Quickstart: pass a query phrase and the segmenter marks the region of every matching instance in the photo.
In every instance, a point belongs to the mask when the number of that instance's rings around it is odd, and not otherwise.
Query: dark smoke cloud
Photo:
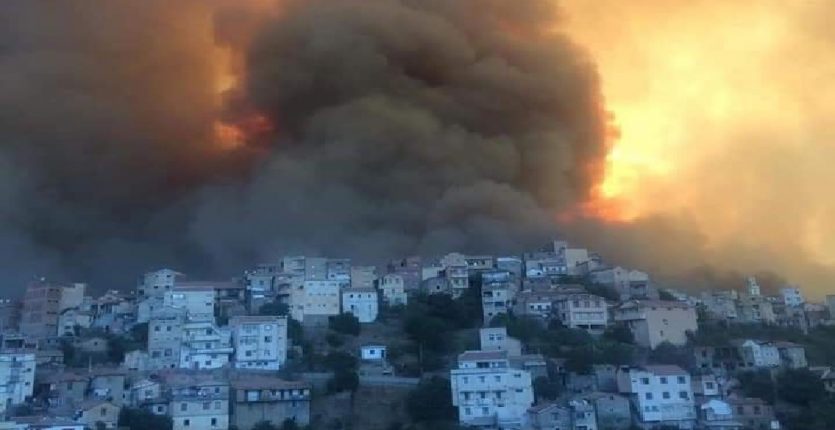
[[[303,1],[287,4],[280,19],[266,26],[247,57],[247,90],[257,109],[269,114],[282,134],[272,153],[249,182],[206,191],[190,233],[221,261],[267,257],[286,252],[328,253],[370,260],[412,253],[518,251],[522,246],[538,246],[554,234],[555,212],[586,198],[605,150],[605,123],[593,65],[570,41],[550,31],[556,22],[552,2],[374,0],[361,2]]]

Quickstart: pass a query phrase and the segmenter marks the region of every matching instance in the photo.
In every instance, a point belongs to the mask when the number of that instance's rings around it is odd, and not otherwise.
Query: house
[[[483,322],[487,326],[493,318],[500,314],[508,314],[512,305],[512,286],[508,283],[496,283],[482,286],[482,299]]]
[[[519,340],[508,336],[506,327],[491,327],[489,328],[483,328],[479,329],[480,348],[483,351],[508,351],[508,356],[519,356],[522,352],[522,346]]]
[[[158,315],[149,321],[148,330],[148,340],[147,344],[148,358],[147,368],[154,370],[179,367],[181,343],[183,336],[183,317],[176,313],[171,313],[167,315]]]
[[[88,388],[89,397],[93,399],[104,400],[108,401],[118,406],[121,406],[129,401],[129,393],[126,389],[127,385],[127,372],[121,368],[96,367],[88,370],[89,383]]]
[[[229,385],[226,376],[215,371],[184,372],[180,371],[165,376],[165,383],[168,388],[169,408],[169,414],[172,418],[173,430],[212,429],[225,430],[229,429]]]
[[[295,288],[292,292],[290,296],[291,307],[290,312],[292,318],[309,325],[326,324],[328,317],[340,314],[340,293],[341,287],[339,281],[321,280],[305,280],[300,288]]]
[[[35,355],[34,352],[25,351],[15,352],[3,351],[0,355],[0,413],[5,413],[8,407],[24,403],[31,398],[34,388],[34,377],[36,369]]]
[[[596,332],[602,332],[606,328],[608,321],[608,309],[604,298],[589,294],[570,294],[560,298],[554,302],[554,312],[558,319],[567,327],[575,329],[583,329]]]
[[[66,417],[57,417],[39,416],[11,417],[10,421],[23,427],[11,427],[17,430],[17,429],[36,430],[85,430],[85,425]]]
[[[724,291],[702,292],[701,297],[701,301],[707,314],[713,319],[725,321],[734,321],[738,319],[737,306],[737,301],[739,297],[738,293],[732,289],[728,291]]]
[[[19,327],[22,334],[32,339],[39,340],[56,339],[58,332],[58,321],[60,313],[66,309],[76,308],[81,305],[86,287],[86,284],[57,284],[41,279],[27,285],[22,302],[21,318]]]
[[[778,351],[781,361],[783,367],[791,369],[799,369],[808,367],[808,362],[806,358],[805,348],[801,345],[791,342],[779,341],[774,343],[774,344]]]
[[[670,301],[648,300],[633,300],[624,303],[614,309],[614,320],[625,322],[630,329],[637,344],[654,349],[660,344],[666,342],[675,345],[685,345],[687,341],[687,332],[697,332],[698,327],[695,309],[687,304]]]
[[[422,274],[422,261],[420,257],[416,256],[412,256],[402,259],[391,261],[387,266],[387,273],[400,275],[402,277],[406,291],[415,291],[421,286]]]
[[[830,368],[826,368],[821,375],[821,379],[823,383],[825,390],[829,393],[835,393],[835,371]]]
[[[594,412],[596,416],[597,427],[602,430],[625,430],[631,428],[632,418],[631,408],[628,398],[618,394],[601,392],[592,392],[576,397],[578,399],[582,399],[594,406]]]
[[[89,383],[89,377],[75,372],[58,369],[54,371],[44,372],[38,372],[38,376],[36,382],[41,390],[49,393],[48,397],[50,405],[68,405],[80,403],[86,399]]]
[[[501,257],[496,257],[496,269],[501,271],[505,271],[510,273],[514,279],[521,279],[523,276],[523,263],[521,258],[513,256],[505,256]]]
[[[186,369],[217,369],[225,366],[230,362],[230,358],[234,351],[231,342],[231,334],[227,327],[219,327],[211,321],[200,321],[196,322],[187,322],[182,325],[182,336],[180,341],[179,358],[179,367]]]
[[[386,346],[374,344],[375,345],[365,345],[360,348],[360,357],[362,360],[379,361],[386,359]]]
[[[378,279],[377,270],[376,266],[352,266],[350,269],[350,286],[353,288],[373,288]]]
[[[711,373],[707,373],[703,374],[694,374],[691,379],[691,383],[694,395],[699,399],[720,397],[723,395],[722,388],[722,384],[723,378],[717,378],[717,376]]]
[[[443,276],[447,283],[452,294],[453,298],[457,298],[464,294],[464,293],[469,287],[469,274],[468,267],[465,262],[461,265],[454,265],[446,266],[443,272]]]
[[[523,254],[524,268],[525,278],[541,278],[564,275],[567,273],[566,263],[563,257],[552,250],[547,250]]]
[[[776,321],[776,317],[772,303],[765,297],[758,294],[742,294],[738,302],[737,313],[739,322],[751,324],[774,324]]]
[[[458,410],[459,423],[463,425],[478,426],[488,426],[506,428],[520,428],[526,417],[527,410],[531,407],[534,401],[531,376],[529,372],[510,367],[507,351],[466,351],[458,356],[458,366],[450,371],[452,403]]]
[[[98,428],[100,422],[104,424],[104,428],[113,429],[117,427],[118,420],[121,407],[111,402],[103,400],[89,400],[81,403],[77,406],[75,416],[77,421],[83,424],[88,428]]]
[[[527,419],[532,429],[539,430],[596,430],[598,429],[594,407],[590,402],[581,399],[560,403],[553,402],[542,404],[529,408],[527,414]]]
[[[135,350],[124,353],[123,367],[128,370],[135,371],[144,371],[151,370],[149,364],[149,354],[144,350]]]
[[[379,279],[377,285],[382,295],[383,302],[390,306],[406,305],[408,300],[407,294],[405,290],[405,284],[402,276],[395,274],[387,274]]]
[[[607,286],[612,288],[619,293],[621,300],[638,299],[657,299],[657,293],[650,283],[650,279],[647,273],[616,266],[617,267],[600,268],[590,271],[588,275],[590,279],[593,283]]]
[[[240,369],[278,370],[282,368],[287,359],[288,343],[288,321],[286,316],[238,316],[230,319],[229,323],[234,351],[234,367]]]
[[[211,286],[200,284],[182,283],[176,285],[171,289],[166,291],[163,296],[163,306],[168,309],[181,312],[187,321],[215,321],[215,291]]]
[[[142,406],[150,402],[160,399],[163,393],[163,388],[161,382],[156,378],[142,378],[132,383],[129,389],[130,393],[129,399],[132,406]]]
[[[358,319],[360,323],[370,323],[376,321],[378,314],[378,296],[377,291],[373,288],[356,289],[354,288],[347,288],[341,291],[342,303],[342,311],[345,313],[351,313]]]
[[[730,398],[726,401],[731,408],[733,419],[741,423],[745,429],[764,430],[779,429],[780,425],[775,416],[773,407],[763,400],[756,398]]]
[[[310,421],[311,386],[307,382],[295,381],[288,381],[270,376],[240,375],[231,379],[231,424],[240,429],[251,429],[259,422],[270,421],[275,425],[279,426],[286,420],[294,421],[298,426],[307,426]]]
[[[800,307],[805,303],[805,299],[800,289],[795,287],[786,287],[779,290],[784,304],[790,307]]]
[[[637,413],[638,424],[645,428],[662,425],[677,426],[681,429],[691,429],[695,427],[696,415],[694,399],[691,384],[690,375],[678,366],[668,365],[648,365],[641,367],[623,367],[618,374],[618,388],[621,393],[629,396],[633,406]]]
[[[712,399],[699,406],[699,419],[702,426],[705,430],[744,430],[744,426],[738,421],[734,420],[733,412],[730,405],[724,401],[716,399]]]
[[[555,291],[523,291],[516,294],[516,302],[513,308],[514,314],[518,316],[528,316],[547,320],[551,318],[552,314],[553,302],[562,297],[562,293]]]
[[[732,341],[731,344],[737,347],[739,351],[745,367],[754,368],[759,368],[778,367],[782,364],[779,352],[776,346],[770,342],[765,342],[748,339],[743,341]]]
[[[90,312],[82,311],[77,308],[69,308],[61,312],[58,318],[58,329],[57,336],[61,337],[66,336],[77,336],[79,328],[90,328],[93,322],[93,316]]]

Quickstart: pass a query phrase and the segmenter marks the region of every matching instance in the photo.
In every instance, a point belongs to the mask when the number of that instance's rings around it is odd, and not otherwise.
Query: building
[[[342,309],[343,313],[351,313],[358,319],[360,323],[370,323],[376,321],[378,314],[378,297],[377,290],[370,288],[361,289],[347,288],[341,291],[342,303]]]
[[[738,321],[742,323],[755,324],[774,324],[776,321],[776,317],[772,303],[765,297],[760,295],[742,294],[738,302]],[[753,289],[753,291],[758,291],[758,286]]]
[[[491,327],[489,328],[483,328],[479,329],[480,347],[481,351],[507,351],[509,356],[519,356],[522,352],[522,346],[520,341],[507,335],[506,327]]]
[[[34,378],[36,366],[34,352],[20,351],[22,352],[4,352],[0,353],[0,412],[4,412],[11,406],[22,404],[26,402],[32,396],[34,388]]]
[[[780,428],[779,422],[775,418],[774,410],[771,405],[761,399],[755,398],[730,398],[726,400],[730,407],[733,415],[733,420],[742,424],[745,429],[763,430],[778,429]]]
[[[360,359],[367,361],[382,361],[386,359],[386,353],[387,349],[385,345],[365,345],[361,346],[360,351]]]
[[[487,285],[483,285],[481,291],[483,319],[484,325],[489,325],[491,320],[500,314],[508,314],[512,307],[512,286],[507,283],[495,283]]]
[[[387,273],[400,275],[402,277],[406,291],[414,291],[420,289],[422,278],[422,267],[421,258],[417,256],[412,256],[403,259],[391,261],[387,266]]]
[[[231,344],[231,334],[228,329],[219,327],[210,321],[185,322],[182,326],[182,337],[180,343],[179,367],[185,369],[215,369],[227,366],[234,351]]]
[[[632,332],[637,344],[653,349],[662,343],[667,342],[674,345],[685,345],[687,341],[687,332],[697,332],[697,318],[694,308],[686,304],[678,302],[650,300],[646,301],[633,300],[622,304],[614,310],[614,320],[626,323]]]
[[[215,290],[209,286],[201,285],[178,285],[171,289],[165,291],[163,297],[163,306],[167,311],[179,312],[186,317],[188,321],[215,321]]]
[[[805,299],[800,289],[793,287],[780,288],[780,292],[783,302],[786,306],[795,307],[800,307],[805,303]]]
[[[589,294],[570,294],[560,298],[554,302],[555,314],[565,327],[577,329],[582,329],[601,332],[605,329],[608,323],[608,309],[605,300],[601,297]]]
[[[727,402],[717,399],[712,399],[699,406],[699,419],[702,427],[708,430],[744,430],[743,425],[739,422],[734,420],[733,413],[731,407]]]
[[[408,301],[408,297],[405,289],[405,285],[402,276],[394,274],[388,274],[378,279],[378,287],[381,293],[383,302],[389,306],[393,306],[406,305]]]
[[[225,376],[216,372],[187,372],[167,375],[165,383],[168,388],[169,408],[169,414],[172,418],[173,430],[213,429],[224,430],[229,429],[229,385]]]
[[[607,392],[593,392],[577,396],[593,405],[598,429],[605,430],[626,430],[630,428],[632,423],[632,414],[629,399],[621,395]]]
[[[768,342],[757,341],[749,339],[749,340],[731,342],[733,346],[737,346],[745,367],[754,368],[760,368],[779,367],[781,364],[780,354],[775,344]]]
[[[148,357],[147,366],[150,370],[154,370],[179,367],[180,361],[180,352],[183,335],[183,317],[175,313],[167,315],[160,315],[149,321],[148,330],[148,343],[147,347]]]
[[[246,377],[242,376],[231,379],[231,424],[240,429],[252,429],[258,422],[268,421],[277,426],[281,426],[285,420],[294,421],[299,427],[308,425],[310,421],[311,386],[307,383],[298,381],[286,381],[275,377],[250,375]]]
[[[538,278],[558,276],[567,274],[567,269],[565,261],[562,256],[551,250],[546,250],[523,254],[524,272],[526,278]]]
[[[616,267],[597,269],[590,272],[589,276],[592,282],[598,284],[607,286],[613,288],[619,293],[621,300],[636,299],[648,299],[657,298],[657,292],[651,288],[650,279],[647,273],[616,266]]]
[[[808,363],[805,348],[801,345],[791,342],[779,341],[774,343],[774,344],[778,351],[781,360],[781,364],[784,368],[793,369],[808,368]]]
[[[327,259],[325,264],[326,270],[326,279],[338,282],[344,287],[350,287],[352,280],[352,268],[350,259]]]
[[[298,321],[308,323],[323,323],[327,321],[327,317],[340,314],[340,293],[341,287],[339,281],[319,280],[307,280],[302,284],[301,289],[295,289],[291,294],[291,309],[290,311],[292,318]]]
[[[185,280],[185,275],[170,269],[160,269],[162,270],[153,271],[145,273],[138,284],[137,289],[137,296],[141,299],[152,297],[164,297],[165,292],[171,290],[177,282]]]
[[[701,297],[701,302],[709,316],[714,319],[728,321],[734,321],[738,319],[737,306],[737,302],[739,295],[735,290],[725,291],[702,292]]]
[[[350,286],[353,288],[373,288],[378,278],[376,266],[352,266],[350,269]],[[401,279],[401,285],[402,283],[402,277]]]
[[[234,351],[234,367],[240,369],[278,370],[282,368],[287,359],[288,341],[288,321],[286,316],[240,316],[231,318],[229,323]]]
[[[458,409],[459,423],[465,425],[507,428],[521,428],[525,420],[527,411],[532,405],[534,400],[531,375],[527,371],[511,368],[507,351],[468,351],[458,355],[458,368],[451,370],[451,381],[452,403]]]
[[[465,263],[464,265],[452,265],[445,268],[443,272],[443,276],[447,283],[452,294],[453,298],[457,298],[464,294],[469,287],[469,273],[468,268]]]
[[[33,339],[53,339],[57,336],[59,315],[63,310],[80,306],[82,302],[85,288],[85,284],[64,285],[51,283],[42,279],[28,285],[24,294],[22,305],[20,328],[21,333]]]
[[[21,304],[18,300],[4,299],[0,299],[0,334],[10,332],[15,332],[19,330],[19,324],[21,316]]]
[[[597,430],[598,428],[594,407],[590,402],[582,399],[568,401],[564,403],[545,403],[529,408],[527,414],[527,418],[530,428],[537,430]]]
[[[829,316],[830,320],[835,320],[835,295],[827,295],[825,299],[825,303],[827,308],[829,312]]]
[[[60,337],[69,336],[77,336],[79,329],[86,329],[91,327],[93,322],[93,316],[91,312],[79,310],[78,308],[71,308],[63,310],[59,315],[58,320],[58,329],[56,335]]]
[[[618,388],[620,392],[629,396],[637,415],[638,422],[646,428],[661,425],[677,426],[682,429],[691,429],[695,427],[696,415],[695,405],[691,385],[690,375],[678,366],[666,365],[652,365],[641,367],[626,367],[621,369],[618,374]]]
[[[85,425],[86,428],[98,428],[100,422],[107,429],[113,429],[117,428],[118,419],[121,407],[111,402],[104,400],[89,400],[81,403],[76,409],[76,421]]]

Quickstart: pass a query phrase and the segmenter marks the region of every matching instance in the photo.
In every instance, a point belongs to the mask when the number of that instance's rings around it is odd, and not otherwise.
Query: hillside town
[[[753,276],[733,290],[680,291],[662,287],[646,272],[610,264],[591,251],[557,240],[540,249],[512,256],[448,254],[434,258],[406,257],[378,267],[355,265],[349,259],[290,256],[255,266],[233,279],[199,280],[169,268],[144,273],[135,286],[94,296],[86,284],[38,279],[26,286],[21,298],[0,300],[0,429],[80,430],[85,429],[380,429],[461,428],[537,430],[612,430],[651,429],[758,430],[835,428],[835,294],[813,303],[794,285],[766,292]]]

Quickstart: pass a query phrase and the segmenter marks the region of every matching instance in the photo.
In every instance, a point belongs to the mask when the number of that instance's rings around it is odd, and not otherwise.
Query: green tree
[[[452,420],[456,419],[456,411],[451,402],[451,390],[449,380],[438,377],[433,377],[429,379],[421,381],[418,386],[409,393],[406,400],[406,410],[414,422],[434,422]]]
[[[328,381],[327,386],[328,392],[333,393],[345,391],[354,391],[358,388],[359,382],[358,374],[355,370],[347,369],[342,369],[335,371],[333,377]]]
[[[258,314],[264,316],[285,316],[289,314],[289,306],[283,302],[277,301],[266,303],[261,306],[258,311]]]
[[[737,375],[737,378],[740,382],[741,388],[745,396],[759,398],[773,404],[774,400],[775,386],[770,373],[768,370],[752,371],[742,372]]]
[[[560,385],[550,380],[548,377],[540,376],[533,381],[533,388],[536,400],[539,401],[556,399],[560,393]]]
[[[148,335],[148,323],[146,322],[144,323],[139,323],[132,326],[130,330],[130,334],[132,339],[139,344],[143,345],[147,345]]]
[[[356,336],[360,335],[361,326],[357,317],[350,313],[339,313],[341,314],[329,318],[329,327],[333,330],[340,333]]]
[[[663,342],[650,352],[648,359],[651,364],[661,364],[676,365],[686,369],[688,367],[691,360],[691,355],[687,347],[677,346],[667,342]]]
[[[303,327],[300,322],[292,318],[288,318],[288,338],[292,341],[294,345],[299,345],[303,344],[304,338],[304,334]]]
[[[118,426],[127,428],[131,430],[171,430],[173,426],[170,416],[156,415],[144,409],[138,408],[131,408],[123,407],[120,412],[118,420]]]
[[[634,344],[634,336],[631,330],[624,324],[613,324],[606,329],[603,335],[604,338],[615,342],[630,344]]]
[[[795,369],[793,370],[786,370],[777,377],[777,385],[780,398],[790,403],[802,406],[808,406],[814,401],[824,397],[826,392],[819,377],[807,369]]]

